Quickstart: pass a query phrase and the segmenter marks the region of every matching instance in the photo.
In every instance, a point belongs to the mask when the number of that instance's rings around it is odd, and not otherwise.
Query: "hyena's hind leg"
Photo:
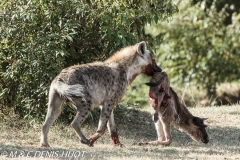
[[[64,101],[64,99],[62,99],[56,91],[52,89],[51,91],[50,89],[49,96],[48,109],[44,124],[43,124],[41,132],[40,145],[42,147],[49,147],[49,146],[48,142],[47,137],[49,130],[49,129],[54,122],[60,114],[61,112],[62,105]]]
[[[91,136],[89,140],[90,142],[90,146],[93,146],[93,143],[99,138],[103,135],[107,127],[107,123],[113,110],[114,105],[113,105],[110,103],[106,103],[102,106],[100,106],[101,110],[101,113],[99,121],[98,128],[95,134]]]
[[[89,100],[84,101],[80,99],[74,99],[73,102],[77,109],[77,112],[75,117],[71,124],[71,126],[72,126],[79,137],[81,141],[81,143],[85,144],[90,145],[90,144],[89,140],[85,137],[81,130],[81,125],[87,117],[91,110],[92,106],[91,101]]]

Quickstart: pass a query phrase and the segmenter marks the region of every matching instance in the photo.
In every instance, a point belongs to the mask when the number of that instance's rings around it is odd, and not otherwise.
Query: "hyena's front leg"
[[[99,138],[103,135],[107,127],[107,123],[108,121],[114,106],[106,104],[106,105],[100,107],[101,109],[101,113],[99,121],[98,128],[95,134],[91,136],[89,140],[90,144],[90,146],[93,146],[93,143]]]
[[[118,136],[118,134],[117,129],[115,124],[113,110],[110,116],[109,120],[107,124],[108,130],[111,136],[113,145],[115,146],[118,145],[121,147],[125,146],[124,145],[120,143]]]

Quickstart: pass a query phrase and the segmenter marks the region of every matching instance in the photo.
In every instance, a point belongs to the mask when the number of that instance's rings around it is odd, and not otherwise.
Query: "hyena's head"
[[[191,125],[190,123],[191,131],[190,136],[196,141],[200,141],[200,139],[203,143],[207,144],[209,142],[209,138],[205,128],[208,127],[204,124],[204,120],[206,120],[198,117],[194,117],[193,115],[192,121]]]
[[[137,51],[139,62],[143,64],[141,68],[141,73],[143,73],[149,76],[154,76],[152,75],[156,72],[160,72],[163,70],[159,67],[158,67],[155,61],[155,60],[151,54],[149,50],[147,50],[147,47],[145,42],[144,41],[137,44]]]

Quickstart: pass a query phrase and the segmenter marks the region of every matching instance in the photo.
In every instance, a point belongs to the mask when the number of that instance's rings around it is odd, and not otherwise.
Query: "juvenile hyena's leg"
[[[160,92],[158,95],[158,104],[155,111],[153,118],[153,119],[155,123],[159,120],[159,115],[158,114],[160,110],[161,105],[165,94],[164,92]]]
[[[159,120],[155,123],[155,128],[157,133],[158,139],[158,141],[165,141],[165,135],[164,134],[162,122]]]
[[[170,126],[169,118],[168,117],[162,118],[158,117],[161,118],[155,123],[155,127],[157,131],[158,139],[159,140],[147,142],[141,142],[137,144],[141,145],[170,145],[172,141],[170,129],[171,129]]]
[[[75,99],[73,100],[75,107],[76,105],[77,111],[76,115],[75,117],[71,124],[71,126],[72,126],[79,137],[81,141],[81,143],[89,145],[90,143],[88,139],[84,136],[81,130],[81,125],[87,117],[91,109],[91,104],[86,102],[79,99]]]
[[[44,124],[43,124],[41,133],[40,144],[41,147],[49,147],[48,140],[47,142],[47,137],[49,130],[50,127],[54,122],[60,114],[61,112],[61,107],[64,100],[55,92],[57,91],[51,90],[50,89],[49,98],[48,109]]]
[[[176,105],[174,102],[173,98],[172,97],[169,101],[169,104],[173,111],[173,116],[175,120],[176,123],[179,123],[180,122],[180,118],[176,110],[175,104]]]
[[[165,141],[165,134],[164,134],[162,121],[158,120],[159,121],[155,122],[155,128],[157,132],[158,140],[155,141],[143,142],[138,143],[138,145],[158,145],[163,144],[161,143]]]
[[[169,130],[171,130],[170,121],[166,116],[166,119],[160,119],[161,122],[162,120],[162,125],[164,134],[165,140],[161,142],[161,144],[166,145],[170,145],[170,144],[172,141],[171,135],[171,131]]]
[[[121,147],[123,146],[120,142],[118,136],[118,134],[117,129],[115,124],[113,110],[110,116],[109,120],[107,124],[108,130],[112,139],[112,142],[114,146],[116,145],[120,145]]]
[[[90,146],[92,146],[95,141],[103,135],[107,127],[107,123],[111,114],[111,113],[113,109],[112,105],[111,105],[105,104],[107,105],[101,106],[101,113],[99,121],[98,128],[95,134],[91,136],[89,140],[90,142]]]

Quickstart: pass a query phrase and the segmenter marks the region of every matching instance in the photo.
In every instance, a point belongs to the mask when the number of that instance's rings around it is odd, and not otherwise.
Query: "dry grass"
[[[122,159],[150,160],[155,159],[212,159],[239,159],[240,155],[240,105],[234,105],[230,106],[197,108],[190,108],[190,111],[195,115],[201,117],[209,118],[206,122],[208,126],[207,131],[211,141],[206,145],[202,143],[193,141],[190,137],[174,128],[172,130],[173,141],[171,145],[167,147],[161,146],[149,146],[145,147],[131,145],[135,142],[146,140],[156,140],[156,135],[153,123],[150,117],[151,108],[138,110],[134,109],[129,109],[127,112],[123,109],[117,107],[116,112],[126,113],[124,115],[117,113],[116,119],[121,141],[125,144],[125,148],[112,147],[110,144],[109,134],[107,133],[97,141],[94,147],[88,147],[80,143],[75,133],[71,127],[61,124],[55,124],[51,129],[49,135],[49,142],[52,148],[39,148],[39,143],[40,129],[41,125],[37,124],[30,124],[20,120],[11,118],[3,120],[2,119],[0,131],[0,153],[3,154],[17,153],[16,156],[19,159],[23,159],[19,154],[24,153],[24,159],[93,159],[117,160]],[[84,126],[84,133],[89,136],[94,133],[98,125],[94,124],[93,126]],[[57,158],[53,153],[52,157],[48,158],[48,156],[39,157],[40,151],[43,155],[47,152],[56,153],[60,154]],[[9,157],[2,155],[0,159],[8,159]],[[77,158],[72,157],[73,152]]]

